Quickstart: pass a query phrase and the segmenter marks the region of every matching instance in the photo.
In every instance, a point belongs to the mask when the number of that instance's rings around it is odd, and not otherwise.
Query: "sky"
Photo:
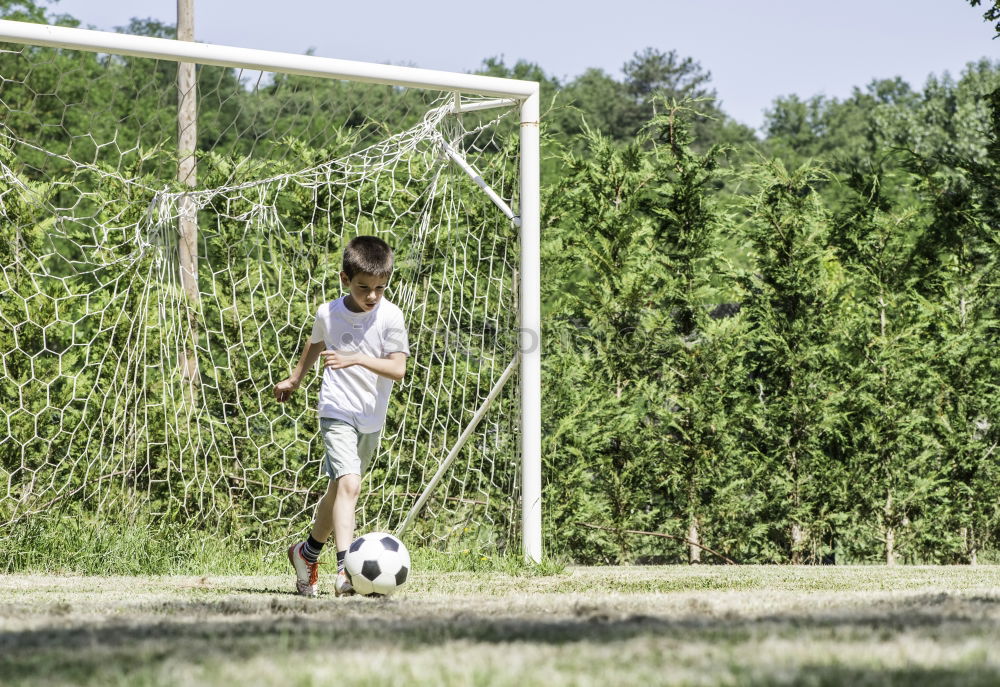
[[[967,63],[984,57],[1000,60],[1000,39],[994,40],[992,27],[982,19],[983,7],[972,8],[966,0],[541,0],[510,0],[500,3],[449,0],[401,1],[279,0],[195,0],[195,40],[224,45],[298,53],[312,49],[319,56],[464,72],[476,70],[485,58],[502,56],[509,66],[521,59],[539,64],[546,73],[565,82],[595,66],[616,77],[633,54],[649,47],[693,58],[710,73],[724,112],[757,129],[775,97],[791,95],[845,98],[874,79],[899,76],[919,89],[930,73],[959,75]],[[130,17],[151,17],[170,24],[176,21],[176,0],[59,0],[51,9],[77,17],[85,28],[108,30],[128,24]]]

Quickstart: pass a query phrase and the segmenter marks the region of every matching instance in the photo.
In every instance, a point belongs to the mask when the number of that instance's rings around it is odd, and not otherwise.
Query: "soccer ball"
[[[350,546],[346,554],[344,564],[355,591],[360,594],[371,596],[383,596],[391,594],[404,584],[408,576],[411,564],[409,554],[404,544],[395,536],[381,532],[372,532],[357,538]]]

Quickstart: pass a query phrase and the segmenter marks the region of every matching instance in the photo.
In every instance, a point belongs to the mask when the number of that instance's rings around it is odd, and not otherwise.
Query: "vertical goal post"
[[[480,101],[474,109],[518,103],[520,112],[520,143],[519,214],[512,219],[519,228],[520,259],[518,273],[520,398],[520,415],[522,548],[526,560],[540,562],[542,554],[541,517],[541,375],[539,103],[539,84],[535,82],[277,52],[13,21],[0,19],[0,42],[5,42],[250,70],[255,70],[411,88],[454,92],[459,103],[461,94],[494,97],[497,101]]]

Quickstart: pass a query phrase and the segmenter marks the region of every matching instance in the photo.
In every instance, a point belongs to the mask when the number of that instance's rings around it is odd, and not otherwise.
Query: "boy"
[[[403,315],[398,307],[382,297],[393,268],[393,253],[388,244],[375,236],[359,236],[350,241],[344,251],[340,278],[347,295],[319,307],[311,335],[296,366],[288,378],[275,385],[274,392],[278,402],[285,402],[300,385],[305,374],[321,355],[325,361],[319,400],[320,431],[325,445],[324,470],[330,480],[328,489],[316,508],[313,527],[308,540],[291,545],[287,555],[296,573],[298,593],[304,596],[317,596],[318,569],[317,558],[332,532],[336,544],[338,569],[334,588],[336,596],[354,594],[344,567],[344,555],[354,537],[356,504],[362,475],[377,447],[393,383],[403,379],[409,350]]]

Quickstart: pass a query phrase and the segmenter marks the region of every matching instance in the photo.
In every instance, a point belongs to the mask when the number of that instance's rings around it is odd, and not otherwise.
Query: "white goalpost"
[[[369,489],[378,494],[360,506],[359,526],[387,526],[433,542],[474,541],[500,548],[516,543],[527,561],[542,561],[539,85],[534,82],[0,20],[0,67],[0,189],[0,316],[0,473],[0,524],[6,532],[76,503],[88,512],[139,512],[128,493],[158,517],[221,522],[227,533],[272,542],[283,527],[302,527],[316,492],[314,429],[306,412],[274,411],[266,399],[270,382],[259,377],[285,369],[317,304],[337,295],[338,249],[351,234],[378,233],[400,249],[390,298],[406,312],[415,348],[407,381],[397,388]],[[196,135],[218,147],[196,146],[194,128],[184,144],[130,113],[129,100],[108,104],[71,85],[66,72],[87,79],[122,78],[149,114],[179,104],[150,90],[166,64],[199,65],[198,89],[216,88],[215,109],[203,108]],[[188,187],[162,171],[184,160],[187,145],[198,153],[198,184]],[[183,222],[201,223],[193,249],[205,255],[183,278]],[[392,113],[378,118],[343,105],[354,92]],[[307,102],[325,91],[320,82],[340,89],[326,101]]]

